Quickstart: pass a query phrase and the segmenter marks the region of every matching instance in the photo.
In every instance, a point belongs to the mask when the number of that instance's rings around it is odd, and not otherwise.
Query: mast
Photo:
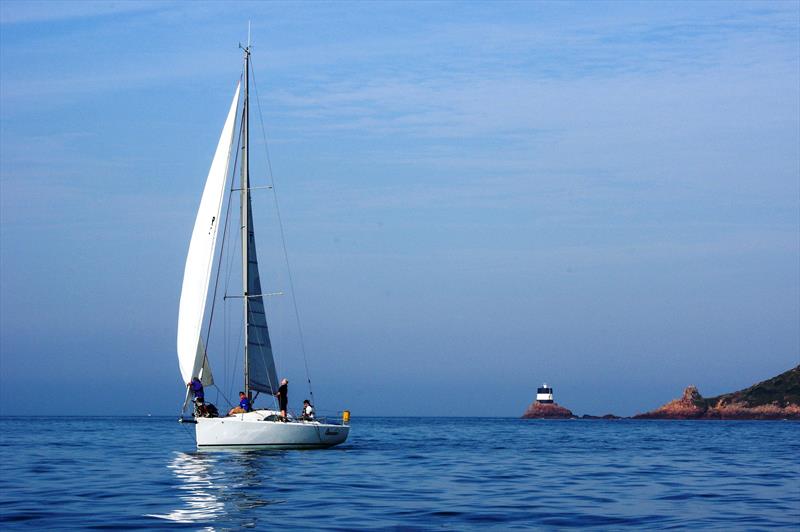
[[[248,252],[249,246],[249,215],[248,210],[250,202],[249,197],[249,69],[250,53],[249,30],[248,32],[248,43],[244,51],[245,63],[243,117],[243,132],[241,178],[241,226],[242,270],[244,318],[243,334],[244,342],[244,391],[247,397],[250,398],[248,360],[249,338],[248,332],[249,318],[248,270],[249,262]]]

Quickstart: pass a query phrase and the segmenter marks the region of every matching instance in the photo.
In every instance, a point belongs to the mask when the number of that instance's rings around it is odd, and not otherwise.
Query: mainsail
[[[274,394],[278,389],[277,377],[267,323],[258,267],[250,199],[248,195],[248,284],[247,288],[248,296],[248,311],[247,336],[248,342],[247,359],[249,388],[256,391]]]
[[[208,175],[195,222],[186,262],[179,308],[177,342],[178,361],[183,381],[187,382],[198,375],[206,386],[213,382],[201,336],[203,320],[213,261],[222,204],[229,163],[240,88],[238,82],[234,96]]]

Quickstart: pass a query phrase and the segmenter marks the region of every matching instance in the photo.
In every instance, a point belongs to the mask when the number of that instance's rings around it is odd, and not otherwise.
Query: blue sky
[[[177,306],[186,250],[204,180],[241,66],[238,46],[252,20],[255,73],[283,217],[317,401],[323,408],[372,415],[520,415],[543,380],[555,386],[556,400],[579,413],[633,413],[658,406],[694,383],[708,396],[744,387],[800,363],[800,9],[796,2],[629,2],[309,3],[25,2],[0,2],[0,413],[174,414],[183,399],[175,352]],[[299,384],[304,376],[286,299],[273,305],[279,371]],[[286,277],[270,258],[275,233],[259,233],[260,256],[271,290],[286,290]],[[255,166],[265,181],[263,141],[254,140]]]

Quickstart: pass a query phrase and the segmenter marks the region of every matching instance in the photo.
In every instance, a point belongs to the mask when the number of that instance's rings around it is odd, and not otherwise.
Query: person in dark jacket
[[[287,421],[288,390],[288,379],[284,378],[281,382],[280,386],[278,390],[275,394],[279,401],[279,407],[281,412],[281,416],[283,421]]]

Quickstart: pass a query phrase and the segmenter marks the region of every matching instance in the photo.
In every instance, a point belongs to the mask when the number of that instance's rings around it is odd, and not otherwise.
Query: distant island
[[[694,385],[687,387],[682,396],[654,410],[633,416],[633,419],[666,419],[689,420],[713,419],[732,420],[800,420],[800,364],[798,366],[779,375],[742,390],[705,399]],[[579,418],[568,409],[553,402],[551,393],[548,401],[535,400],[527,409],[521,418],[528,419],[574,419]],[[612,414],[601,416],[583,415],[580,419],[622,419]]]

